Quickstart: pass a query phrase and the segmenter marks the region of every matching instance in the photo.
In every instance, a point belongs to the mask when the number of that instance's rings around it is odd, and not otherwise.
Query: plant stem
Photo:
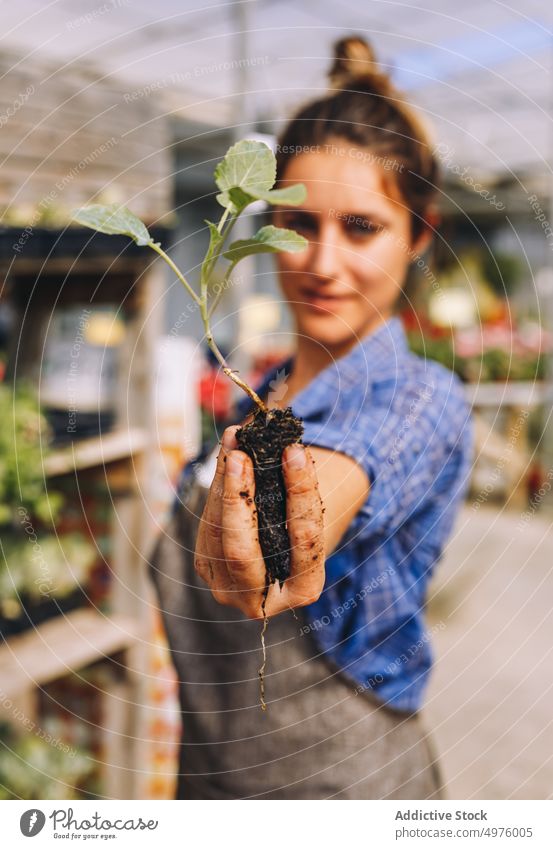
[[[228,207],[224,212],[217,226],[217,230],[221,233],[222,238],[218,247],[206,263],[202,263],[200,284],[201,290],[201,297],[207,298],[207,294],[208,284],[216,264],[220,256],[225,243],[232,229],[238,218],[239,214],[233,215],[228,223],[224,226],[229,213]]]
[[[208,319],[210,319],[217,306],[224,291],[228,282],[230,275],[233,271],[235,267],[236,263],[232,263],[227,269],[221,282],[220,287],[214,299],[209,308],[208,313]]]
[[[230,208],[226,207],[224,212],[217,227],[217,228],[220,234],[221,233],[227,218],[230,212]]]
[[[206,305],[202,303],[200,307],[205,330],[207,343],[220,364],[224,373],[245,392],[264,413],[268,413],[268,408],[254,390],[244,381],[238,377],[238,373],[234,370],[230,369],[225,359],[215,342],[209,324],[209,319],[207,313]]]
[[[226,208],[222,215],[217,228],[222,237],[220,242],[212,257],[202,266],[200,278],[200,294],[199,305],[208,345],[220,364],[224,373],[249,396],[252,400],[263,412],[267,413],[268,409],[256,392],[244,381],[239,377],[237,372],[229,367],[223,355],[216,344],[210,326],[210,320],[213,310],[217,303],[234,265],[232,263],[226,270],[221,287],[210,309],[208,311],[208,291],[209,281],[229,234],[238,218],[239,214],[232,215],[227,224],[230,209]]]
[[[232,216],[230,221],[225,225],[229,212],[228,207],[223,214],[217,228],[223,237],[217,249],[207,265],[202,268],[200,284],[200,296],[197,295],[179,269],[158,243],[150,242],[149,246],[163,258],[176,275],[200,309],[205,331],[207,343],[227,376],[245,392],[264,413],[269,411],[255,391],[244,381],[238,377],[238,373],[230,368],[215,342],[210,326],[210,320],[211,312],[208,313],[207,298],[209,281],[215,265],[221,253],[224,243],[238,216]],[[233,267],[232,264],[227,270],[224,279],[225,283]],[[221,293],[219,292],[217,300]]]
[[[147,245],[150,247],[164,259],[182,283],[198,306],[202,305],[200,299],[181,272],[169,256],[165,252],[158,243],[151,242]]]

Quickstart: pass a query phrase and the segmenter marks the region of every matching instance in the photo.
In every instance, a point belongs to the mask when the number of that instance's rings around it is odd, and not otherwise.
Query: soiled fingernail
[[[233,450],[236,446],[236,441],[234,432],[226,429],[223,434],[222,442],[223,446],[226,450]]]
[[[306,456],[304,448],[302,446],[294,444],[288,447],[287,446],[285,459],[288,466],[293,469],[301,469],[305,467],[306,463]]]
[[[230,453],[227,458],[226,468],[226,472],[231,476],[237,477],[241,476],[242,472],[243,464],[241,456],[238,454]]]

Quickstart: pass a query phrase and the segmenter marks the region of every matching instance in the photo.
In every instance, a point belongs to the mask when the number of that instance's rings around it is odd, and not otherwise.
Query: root
[[[264,615],[263,626],[261,633],[261,642],[263,659],[262,664],[258,672],[260,684],[260,703],[262,711],[266,711],[267,707],[264,696],[265,696],[265,683],[264,678],[266,663],[266,654],[265,635],[269,620],[265,613],[266,601],[269,589],[269,581],[267,580],[265,586],[261,608]]]

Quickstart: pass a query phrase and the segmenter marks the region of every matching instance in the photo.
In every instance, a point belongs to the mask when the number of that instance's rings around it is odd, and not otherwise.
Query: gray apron
[[[271,618],[266,632],[267,660],[265,679],[266,712],[261,711],[258,672],[262,659],[260,636],[262,623],[246,619],[240,611],[218,604],[193,568],[196,533],[209,489],[195,480],[156,544],[150,569],[157,592],[172,657],[178,676],[182,718],[182,730],[177,799],[446,799],[432,743],[423,727],[419,714],[403,714],[380,705],[371,693],[356,693],[355,685],[318,652],[310,633],[302,630],[305,622],[301,609]]]

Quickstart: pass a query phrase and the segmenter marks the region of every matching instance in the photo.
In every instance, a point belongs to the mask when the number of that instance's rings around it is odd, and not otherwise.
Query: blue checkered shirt
[[[445,545],[467,486],[472,457],[472,424],[461,381],[438,363],[417,357],[409,350],[401,321],[395,316],[357,344],[350,352],[324,369],[291,401],[292,410],[304,420],[304,443],[343,453],[354,459],[368,474],[370,493],[334,552],[326,560],[326,585],[318,601],[303,609],[304,633],[311,633],[321,651],[335,668],[352,680],[358,692],[369,689],[378,700],[399,711],[416,712],[420,707],[433,661],[432,634],[425,621],[424,608],[429,581]],[[264,397],[278,371],[290,374],[293,357],[266,374],[257,390]],[[252,407],[247,397],[237,406],[234,421],[240,421]]]

